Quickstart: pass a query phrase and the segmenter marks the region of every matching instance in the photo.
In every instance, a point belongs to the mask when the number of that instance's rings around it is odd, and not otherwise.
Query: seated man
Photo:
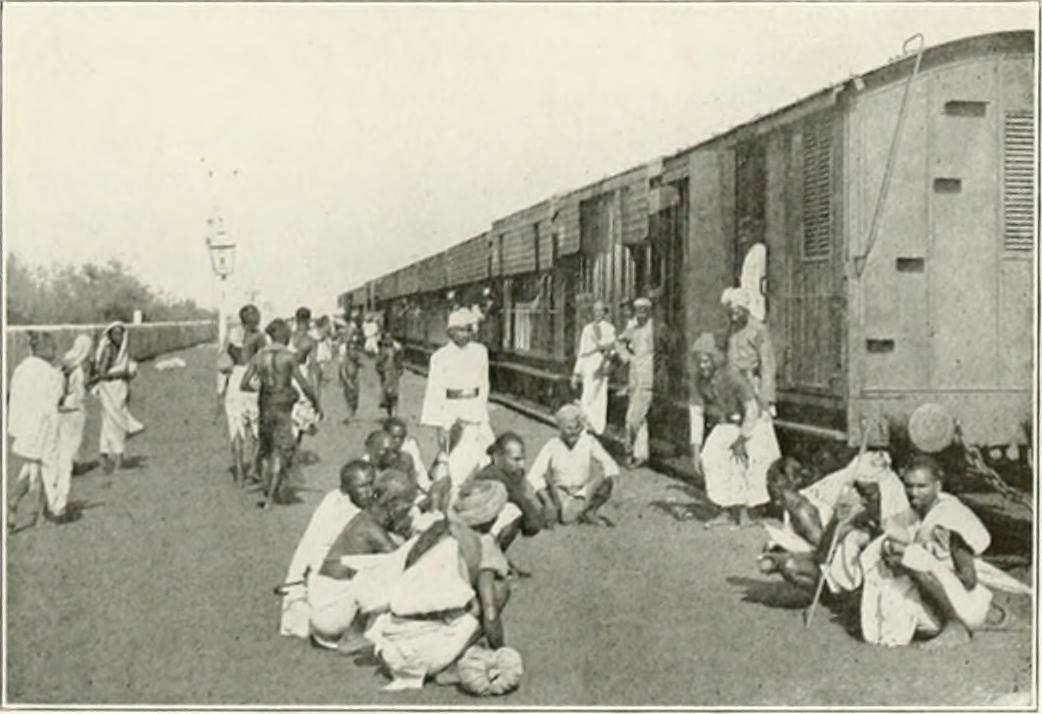
[[[930,647],[951,646],[969,641],[972,633],[986,622],[993,594],[986,584],[1012,592],[1031,592],[1024,585],[983,562],[978,557],[990,545],[990,536],[978,517],[955,496],[943,492],[941,470],[936,461],[927,455],[913,458],[905,471],[903,478],[909,501],[919,520],[910,531],[888,533],[868,547],[862,560],[865,576],[862,606],[862,631],[867,642],[889,646],[907,645],[917,633],[934,637],[925,646]]]
[[[417,483],[416,467],[408,453],[396,450],[394,446],[394,438],[387,432],[381,429],[371,432],[366,439],[365,444],[366,453],[362,457],[365,461],[374,465],[378,470],[397,469],[408,475]]]
[[[408,429],[406,423],[401,418],[391,417],[384,420],[382,429],[391,436],[391,447],[395,452],[404,454],[410,457],[415,471],[417,486],[425,493],[430,489],[430,478],[422,459],[418,443],[415,438],[408,435]]]
[[[310,607],[310,631],[315,643],[332,649],[341,645],[344,651],[351,651],[362,634],[363,626],[352,632],[352,624],[356,622],[357,615],[371,607],[372,593],[367,594],[364,590],[380,586],[379,580],[386,586],[388,578],[402,571],[404,552],[395,567],[395,558],[374,558],[370,556],[388,554],[398,549],[398,541],[391,535],[408,536],[408,515],[415,497],[415,487],[408,475],[396,470],[386,470],[378,475],[373,486],[373,497],[366,508],[356,513],[342,529],[325,554],[320,567],[308,580],[308,603]],[[376,604],[383,599],[376,595]]]
[[[476,474],[473,479],[498,481],[507,488],[508,502],[500,513],[493,527],[492,532],[501,548],[505,551],[518,535],[533,536],[543,528],[543,507],[532,486],[525,478],[525,446],[521,437],[512,432],[506,432],[498,437],[488,451],[492,462]]]
[[[573,403],[560,408],[555,416],[560,432],[543,446],[528,473],[527,479],[543,504],[545,524],[557,521],[564,525],[578,522],[591,525],[614,525],[609,519],[597,512],[610,498],[613,488],[613,478],[619,474],[618,466],[597,440],[585,431],[581,410]],[[601,473],[594,472],[594,461],[599,465]]]
[[[494,481],[476,480],[463,486],[449,510],[448,516],[429,527],[409,550],[402,575],[391,589],[388,612],[380,615],[365,634],[393,678],[386,690],[421,688],[428,677],[436,676],[439,683],[448,684],[458,682],[458,676],[451,668],[468,647],[483,638],[492,649],[503,647],[502,611],[509,598],[509,587],[505,581],[508,571],[507,561],[489,532],[507,499],[506,487]]]
[[[326,494],[316,509],[294,553],[286,577],[286,584],[279,589],[284,594],[280,630],[280,634],[305,638],[309,636],[308,578],[310,574],[319,572],[327,553],[343,528],[362,510],[370,506],[376,472],[372,465],[360,460],[354,460],[344,465],[340,472],[340,486]]]
[[[889,456],[883,452],[868,452],[862,457],[855,458],[848,466],[798,491],[798,484],[802,482],[802,467],[794,459],[779,459],[769,469],[767,486],[772,502],[783,509],[783,529],[764,524],[770,540],[758,561],[763,573],[778,573],[790,583],[811,591],[815,589],[823,565],[827,583],[834,594],[858,589],[862,582],[860,554],[870,540],[881,532],[906,527],[914,518],[906,500],[900,480],[890,469]],[[831,562],[828,557],[832,543],[836,544]]]

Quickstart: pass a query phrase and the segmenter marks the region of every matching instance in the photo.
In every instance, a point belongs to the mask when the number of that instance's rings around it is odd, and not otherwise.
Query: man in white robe
[[[437,429],[440,452],[438,460],[446,465],[453,492],[476,471],[488,462],[487,449],[494,441],[488,410],[489,385],[489,366],[487,348],[483,345],[473,341],[471,332],[472,316],[469,310],[459,309],[450,314],[447,329],[449,341],[431,356],[425,396],[421,413],[420,423]],[[458,439],[450,440],[450,433],[455,429]]]
[[[606,424],[607,403],[610,371],[610,358],[613,353],[616,336],[614,327],[607,319],[607,309],[603,301],[598,300],[593,305],[593,320],[583,328],[572,379],[574,387],[581,384],[581,405],[582,411],[591,431],[598,435],[603,434]]]
[[[992,588],[1029,595],[1027,587],[981,560],[980,556],[990,543],[990,536],[978,517],[955,496],[942,492],[941,468],[930,456],[921,456],[913,459],[906,469],[903,478],[909,502],[920,519],[909,529],[886,533],[867,547],[860,562],[865,576],[861,613],[862,634],[867,642],[887,646],[908,645],[916,634],[932,636],[926,647],[945,647],[968,642],[973,632],[985,624],[992,600]]]
[[[63,379],[60,372],[52,365],[56,352],[53,337],[47,333],[29,333],[31,355],[19,364],[12,375],[9,385],[8,432],[14,438],[10,450],[22,460],[14,491],[9,497],[8,530],[14,530],[18,506],[22,498],[34,487],[40,486],[40,496],[32,522],[34,526],[44,509],[45,502],[51,500],[48,480],[42,478],[44,467],[51,471],[56,470],[58,453],[59,403],[63,395]]]
[[[280,634],[305,638],[309,636],[310,607],[308,598],[310,578],[320,570],[327,553],[339,534],[351,519],[371,502],[375,472],[373,466],[363,461],[358,460],[347,463],[340,471],[340,487],[327,493],[316,509],[296,548],[287,572],[285,584],[279,588],[283,596]]]

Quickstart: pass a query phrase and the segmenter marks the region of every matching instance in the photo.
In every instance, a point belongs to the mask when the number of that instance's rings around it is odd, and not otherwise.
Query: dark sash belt
[[[467,399],[476,398],[480,392],[476,388],[467,390],[459,389],[446,389],[446,399]]]

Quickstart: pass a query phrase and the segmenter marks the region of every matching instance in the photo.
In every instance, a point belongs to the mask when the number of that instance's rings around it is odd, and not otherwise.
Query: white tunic
[[[421,424],[448,429],[458,420],[474,424],[486,424],[490,422],[487,406],[489,391],[489,368],[487,348],[479,343],[471,342],[460,348],[452,341],[437,350],[431,357],[426,392],[420,419]]]
[[[325,496],[316,509],[294,553],[286,577],[286,582],[303,581],[305,572],[310,568],[312,574],[317,574],[330,548],[342,530],[360,511],[348,495],[335,488]],[[309,633],[308,626],[309,609],[307,603],[307,588],[299,584],[288,590],[283,600],[282,615],[280,630],[281,634],[290,636],[307,637]]]
[[[570,450],[558,435],[550,439],[540,451],[528,473],[527,479],[535,491],[539,491],[551,484],[574,495],[586,495],[585,490],[592,478],[592,466],[594,461],[598,462],[603,470],[605,477],[611,478],[619,474],[618,466],[596,438],[584,432]]]

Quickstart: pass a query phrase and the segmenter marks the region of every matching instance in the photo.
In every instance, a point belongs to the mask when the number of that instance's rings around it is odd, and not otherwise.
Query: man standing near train
[[[637,468],[647,463],[650,455],[647,416],[652,400],[654,376],[654,326],[650,317],[652,304],[648,298],[640,297],[633,301],[634,317],[619,338],[616,349],[621,359],[629,364],[628,393],[629,401],[626,417],[627,468]]]
[[[468,308],[460,308],[449,314],[447,329],[449,341],[432,355],[420,423],[438,429],[439,454],[438,459],[447,463],[453,487],[457,487],[487,461],[486,450],[494,441],[487,405],[490,387],[488,353],[484,345],[473,341],[471,328],[472,314]],[[449,433],[455,428],[460,434],[450,453]]]
[[[751,298],[746,289],[739,287],[725,289],[720,300],[728,311],[729,323],[726,358],[728,365],[744,375],[754,389],[761,409],[772,417],[776,416],[775,404],[776,400],[776,364],[769,330],[761,315],[754,316],[750,310]]]
[[[593,320],[584,327],[581,334],[579,349],[573,373],[572,382],[573,389],[581,386],[581,406],[584,418],[594,434],[601,435],[605,430],[611,360],[614,350],[616,335],[614,326],[607,319],[607,307],[603,301],[598,300],[592,306]]]

